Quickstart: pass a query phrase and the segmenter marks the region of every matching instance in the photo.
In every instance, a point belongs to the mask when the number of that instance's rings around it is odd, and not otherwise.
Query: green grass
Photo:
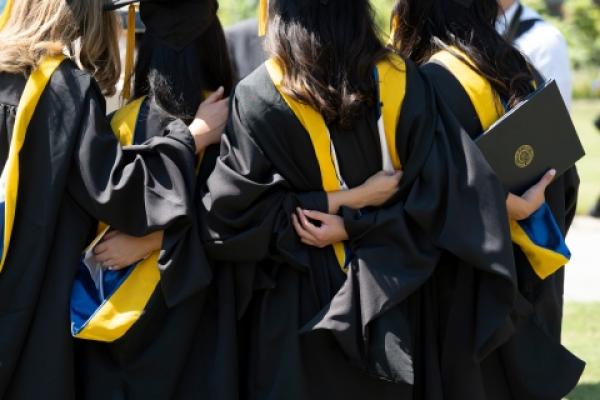
[[[579,100],[574,103],[572,112],[574,121],[578,132],[585,148],[587,156],[578,163],[578,168],[581,179],[578,213],[587,213],[594,204],[600,195],[600,132],[594,127],[594,121],[600,114],[600,100]]]
[[[566,347],[581,358],[587,362],[586,369],[579,385],[567,398],[569,400],[600,400],[600,346],[597,344],[600,343],[600,303],[567,303],[565,307],[565,311],[563,335],[563,341]]]

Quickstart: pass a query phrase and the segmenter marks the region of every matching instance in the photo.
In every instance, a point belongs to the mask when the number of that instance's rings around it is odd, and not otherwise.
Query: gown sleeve
[[[572,224],[576,214],[580,181],[580,179],[576,167],[573,167],[564,174],[565,190],[565,223],[566,231],[568,232]]]
[[[504,190],[476,146],[419,73],[409,67],[407,81],[407,93],[397,131],[397,144],[404,171],[398,194],[383,207],[358,213],[344,209],[345,224],[351,236],[350,245],[354,256],[346,282],[327,307],[304,328],[304,332],[315,330],[329,330],[351,360],[374,374],[395,381],[411,382],[413,368],[409,361],[411,357],[370,357],[374,354],[405,354],[411,351],[410,323],[397,308],[429,280],[440,263],[443,254],[450,253],[461,263],[479,274],[474,326],[472,356],[480,360],[505,341],[512,331],[510,317],[514,307],[516,292],[516,274],[506,212]]]
[[[189,233],[194,217],[191,200],[196,180],[194,169],[195,157],[194,141],[186,125],[180,121],[171,122],[162,133],[150,139],[142,145],[122,147],[116,139],[105,115],[105,101],[96,85],[92,83],[87,91],[81,114],[79,139],[75,145],[73,162],[68,181],[68,190],[80,206],[96,219],[106,223],[116,230],[135,236],[142,236],[158,230],[165,231],[159,262],[162,277],[161,284],[165,292],[167,303],[172,305],[191,294],[200,284],[208,279],[205,272],[197,271],[202,276],[195,280],[196,284],[183,284],[170,278],[178,275],[170,273],[171,267],[185,253],[185,249],[191,249]]]
[[[277,171],[256,142],[253,129],[244,122],[252,119],[244,116],[244,112],[240,106],[241,100],[237,93],[233,100],[231,117],[221,144],[221,155],[217,161],[216,167],[208,181],[209,193],[203,198],[203,207],[205,214],[205,242],[209,255],[217,260],[229,261],[239,263],[254,263],[270,258],[282,257],[293,266],[304,267],[308,265],[308,249],[300,243],[291,223],[291,217],[296,207],[326,212],[328,207],[326,194],[322,192],[296,192],[282,174]]]

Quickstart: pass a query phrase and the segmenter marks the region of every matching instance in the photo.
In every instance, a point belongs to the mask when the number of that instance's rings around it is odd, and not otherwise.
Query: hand
[[[194,120],[189,127],[196,144],[196,149],[197,153],[201,152],[209,146],[220,142],[221,135],[224,130],[229,114],[229,98],[223,98],[224,92],[224,88],[220,87],[217,91],[210,95],[199,107]]]
[[[521,196],[517,196],[511,193],[507,199],[507,208],[510,219],[517,221],[524,220],[530,216],[544,204],[545,200],[545,190],[552,182],[556,174],[556,170],[552,169],[545,174],[538,183],[533,186]]]
[[[368,206],[378,207],[384,204],[392,197],[396,194],[403,174],[402,170],[391,173],[385,171],[381,171],[371,177],[360,186],[358,188],[361,192],[364,203],[363,207]]]
[[[336,243],[342,242],[348,239],[348,235],[346,231],[343,219],[338,216],[315,211],[303,210],[298,208],[295,214],[292,215],[292,223],[296,232],[304,244],[319,248],[323,248]],[[319,228],[309,220],[321,222]]]
[[[108,269],[113,270],[119,270],[132,265],[142,260],[147,257],[153,252],[160,249],[162,244],[163,232],[158,232],[140,238],[127,235],[117,231],[111,231],[105,235],[104,239],[94,249],[96,261],[100,263]]]

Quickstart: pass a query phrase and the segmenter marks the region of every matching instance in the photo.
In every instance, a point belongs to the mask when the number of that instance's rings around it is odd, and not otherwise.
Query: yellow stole
[[[335,164],[331,150],[332,146],[328,128],[322,115],[312,107],[301,103],[282,92],[283,72],[281,67],[275,59],[271,59],[266,62],[267,70],[276,88],[288,106],[293,112],[310,137],[320,169],[322,189],[326,192],[334,192],[342,190],[335,168]],[[389,60],[383,61],[377,65],[380,99],[382,106],[382,119],[389,153],[394,169],[398,170],[402,167],[396,146],[396,129],[405,95],[406,87],[406,65],[400,57],[392,56]],[[341,269],[346,270],[347,260],[344,243],[337,243],[332,246]]]
[[[135,265],[129,275],[115,291],[95,312],[81,331],[74,336],[79,339],[91,340],[105,342],[112,342],[124,336],[139,319],[143,313],[146,306],[160,281],[160,275],[158,264],[160,251],[155,251],[149,257]],[[116,112],[111,121],[111,127],[123,147],[133,144],[135,133],[135,128],[140,110],[145,98],[140,98],[128,104]],[[99,233],[104,233],[108,227],[101,222],[98,229]]]
[[[29,125],[41,97],[53,74],[64,60],[64,55],[58,56],[46,57],[41,61],[39,66],[31,75],[27,81],[17,109],[14,128],[9,151],[5,167],[6,181],[3,244],[0,265],[0,272],[2,271],[6,262],[15,221],[15,217],[18,198],[18,191],[20,175],[20,153],[25,141]]]
[[[129,275],[109,298],[99,307],[81,330],[73,336],[79,339],[91,340],[105,342],[113,342],[123,337],[142,315],[152,295],[160,282],[160,275],[158,263],[160,251],[155,251],[149,257],[135,265]],[[111,121],[111,127],[122,146],[127,146],[134,143],[136,126],[141,108],[146,98],[142,97],[133,101],[120,109],[115,113]],[[104,224],[99,222],[98,234],[102,235],[109,228]],[[201,167],[202,158],[201,154],[198,159],[197,170]],[[210,92],[203,92],[204,96],[210,95]]]
[[[499,97],[487,80],[468,65],[449,51],[443,50],[434,55],[431,60],[443,65],[459,82],[466,92],[474,107],[481,125],[484,131],[488,130],[505,112]],[[551,275],[568,262],[568,258],[563,254],[540,246],[535,243],[518,221],[510,220],[511,237],[513,242],[520,247],[526,256],[535,272],[540,278],[544,279]],[[466,62],[471,62],[464,54],[454,47],[453,51],[462,56]]]

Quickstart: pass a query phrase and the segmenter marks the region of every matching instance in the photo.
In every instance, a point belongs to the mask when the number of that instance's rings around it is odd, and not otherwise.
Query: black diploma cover
[[[540,179],[549,169],[554,168],[559,176],[572,167],[585,153],[569,113],[556,83],[553,79],[547,83],[504,115],[486,132],[475,141],[508,191],[517,194],[521,194]]]

